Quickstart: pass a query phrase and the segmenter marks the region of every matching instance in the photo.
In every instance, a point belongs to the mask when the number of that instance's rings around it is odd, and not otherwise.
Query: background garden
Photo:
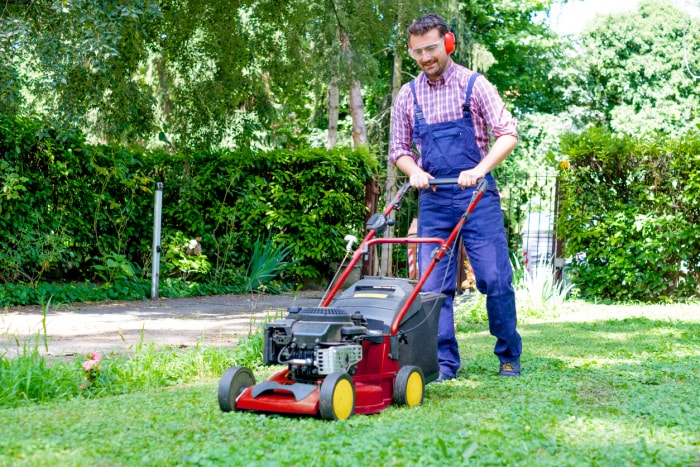
[[[165,1],[112,2],[21,0],[7,2],[0,16],[0,213],[0,305],[31,304],[148,297],[152,256],[153,195],[158,183],[163,183],[162,297],[324,286],[343,257],[346,234],[362,236],[364,218],[391,200],[401,180],[385,159],[391,101],[399,87],[419,71],[407,54],[404,28],[421,10],[439,11],[449,20],[459,41],[453,59],[485,74],[497,86],[520,123],[521,143],[499,171],[514,262],[522,262],[524,221],[532,211],[554,216],[556,222],[540,227],[555,239],[558,247],[541,256],[558,278],[565,274],[582,297],[601,300],[675,301],[697,296],[700,245],[694,230],[698,217],[700,71],[697,2],[641,2],[636,11],[599,18],[578,36],[559,36],[550,27],[553,1],[438,2],[434,4],[403,2],[231,2]],[[383,251],[375,263],[374,273],[404,272],[405,252]],[[545,191],[536,173],[552,172],[556,190]],[[407,218],[387,233],[406,234]]]
[[[58,304],[119,299],[147,299],[150,291],[155,184],[163,183],[163,226],[160,291],[162,297],[291,291],[326,285],[345,252],[344,235],[362,236],[366,216],[389,201],[402,181],[386,161],[390,106],[399,87],[419,72],[406,51],[405,26],[424,10],[443,13],[458,37],[454,60],[488,76],[519,120],[520,145],[496,174],[504,198],[524,341],[524,377],[504,382],[494,376],[482,296],[474,295],[459,304],[458,332],[465,363],[458,381],[429,386],[421,409],[391,408],[376,417],[353,417],[345,424],[219,412],[215,400],[215,381],[232,363],[252,366],[260,380],[270,369],[260,367],[261,334],[253,333],[235,348],[161,349],[145,341],[126,354],[104,355],[88,370],[89,355],[61,362],[44,357],[42,337],[18,343],[19,357],[0,356],[0,465],[229,465],[486,464],[593,465],[640,464],[694,465],[700,461],[697,360],[700,356],[698,297],[700,258],[700,25],[697,1],[640,1],[636,11],[599,17],[578,36],[560,36],[550,28],[552,7],[566,1],[305,1],[151,0],[94,2],[87,0],[7,0],[0,11],[0,306],[40,304],[45,314]],[[554,225],[546,227],[558,247],[531,271],[522,262],[524,222],[530,212],[556,215]],[[404,249],[375,258],[378,272],[405,271]],[[403,235],[408,222],[399,216],[394,234]]]

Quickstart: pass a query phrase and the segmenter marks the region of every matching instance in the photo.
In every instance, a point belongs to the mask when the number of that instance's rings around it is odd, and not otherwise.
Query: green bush
[[[369,154],[345,150],[299,149],[294,151],[278,150],[245,157],[227,152],[195,154],[187,158],[158,155],[153,165],[163,168],[160,179],[164,183],[163,206],[163,231],[181,230],[193,238],[200,237],[203,249],[212,263],[214,276],[232,267],[247,267],[254,250],[255,243],[261,234],[270,235],[275,247],[291,247],[290,260],[296,262],[287,272],[296,278],[323,278],[330,274],[329,264],[342,258],[344,251],[343,237],[350,232],[357,235],[361,232],[366,214],[364,199],[366,185],[378,170],[377,158]]]
[[[162,243],[161,269],[166,276],[222,288],[235,284],[246,285],[237,276],[249,268],[258,237],[270,238],[270,249],[288,252],[283,279],[291,282],[330,277],[330,264],[344,256],[344,235],[361,233],[366,214],[365,187],[380,168],[376,157],[367,152],[315,149],[280,150],[257,154],[221,152],[215,153],[176,154],[87,143],[79,133],[61,133],[32,120],[0,116],[0,287],[0,301],[13,305],[14,285],[25,284],[34,289],[41,283],[67,284],[91,282],[115,287],[138,283],[136,295],[140,295],[151,271],[154,191],[156,182],[163,182]],[[188,254],[184,244],[196,239],[202,253]]]
[[[580,260],[572,263],[572,276],[584,296],[621,301],[664,301],[697,295],[700,270],[700,238],[697,234],[697,226],[700,221],[700,133],[691,133],[680,139],[616,136],[598,128],[592,128],[579,135],[568,135],[562,139],[562,151],[569,159],[570,167],[562,169],[561,209],[557,228],[558,234],[565,242],[565,253]]]

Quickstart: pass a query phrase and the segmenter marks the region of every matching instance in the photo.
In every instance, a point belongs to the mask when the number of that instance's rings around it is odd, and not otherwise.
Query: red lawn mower
[[[426,383],[434,381],[439,375],[437,344],[439,312],[445,297],[442,293],[421,292],[422,285],[459,236],[462,227],[488,187],[485,179],[480,179],[469,206],[446,240],[435,238],[373,238],[386,230],[392,210],[400,210],[401,201],[410,188],[408,183],[402,186],[394,199],[384,212],[374,214],[367,222],[366,235],[354,253],[348,265],[317,307],[289,307],[287,317],[265,324],[263,360],[266,365],[287,365],[258,385],[251,370],[241,366],[230,367],[222,376],[218,390],[218,400],[221,411],[241,411],[316,416],[328,420],[344,420],[355,414],[378,413],[392,404],[414,406],[422,404]],[[372,246],[389,243],[400,244],[433,243],[439,245],[432,261],[417,281],[393,277],[365,276],[336,296],[359,260]],[[457,184],[457,179],[431,179],[431,185]],[[346,251],[351,251],[352,241]]]

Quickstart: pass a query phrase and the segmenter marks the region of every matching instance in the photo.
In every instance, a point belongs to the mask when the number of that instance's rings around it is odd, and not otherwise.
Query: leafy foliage
[[[163,276],[179,275],[184,280],[200,278],[205,278],[211,267],[209,260],[203,252],[200,244],[201,238],[196,238],[192,239],[188,238],[181,231],[175,231],[168,236],[163,242],[163,258],[164,267],[161,271]]]
[[[289,280],[320,279],[329,275],[329,264],[340,259],[344,251],[342,239],[347,233],[359,234],[367,212],[364,203],[366,184],[379,168],[375,157],[367,152],[312,150],[281,150],[253,155],[223,152],[175,156],[159,151],[129,150],[124,147],[88,144],[78,135],[62,135],[44,130],[40,122],[17,118],[0,117],[0,197],[0,245],[0,278],[3,282],[74,281],[96,280],[114,284],[139,283],[149,274],[152,242],[153,194],[156,179],[164,183],[162,226],[164,274],[225,285],[235,282],[250,264],[258,237],[269,237],[268,261],[282,253],[289,254],[285,271]]]
[[[326,94],[330,80],[335,78],[346,95],[352,81],[362,82],[371,144],[383,147],[388,132],[392,74],[394,54],[403,56],[406,78],[418,70],[408,58],[403,30],[411,19],[428,10],[443,13],[456,28],[460,42],[456,56],[460,62],[471,65],[475,42],[494,60],[488,76],[519,108],[530,109],[557,102],[553,76],[549,74],[560,48],[546,28],[532,18],[547,9],[552,1],[440,2],[345,1],[245,0],[238,1],[156,0],[94,2],[84,0],[8,2],[0,16],[0,100],[7,115],[40,115],[51,119],[56,129],[80,127],[92,141],[149,145],[173,151],[230,148],[238,151],[291,147],[326,128],[328,111]],[[348,112],[346,99],[341,104],[341,122]]]
[[[32,98],[24,101],[16,108],[26,115],[36,112],[49,116],[62,128],[80,126],[103,141],[112,141],[116,138],[127,140],[143,137],[152,131],[153,111],[149,88],[143,80],[132,78],[139,72],[148,51],[147,44],[158,35],[152,26],[159,13],[158,2],[147,0],[104,2],[95,2],[83,0],[69,0],[64,2],[33,1],[23,5],[11,6],[3,12],[6,26],[13,25],[9,32],[18,31],[12,37],[18,47],[7,51],[5,63],[16,63],[14,79],[9,84],[31,94]]]
[[[522,1],[502,0],[491,2],[464,2],[461,17],[454,18],[454,22],[459,25],[458,36],[465,47],[462,53],[458,47],[455,55],[457,60],[485,74],[500,91],[506,100],[521,113],[537,112],[557,113],[562,110],[562,79],[553,71],[563,59],[564,45],[547,26],[534,18],[548,11],[552,1],[532,0]],[[478,54],[485,55],[483,49],[493,57],[480,66]]]
[[[583,108],[582,123],[592,123],[632,135],[658,132],[680,136],[700,124],[700,90],[697,79],[689,71],[695,70],[696,75],[700,73],[699,35],[700,25],[697,19],[676,9],[669,1],[646,0],[641,2],[636,12],[601,17],[582,37],[580,53],[572,68],[574,85],[568,90],[571,106]]]
[[[592,128],[579,135],[570,135],[562,140],[562,152],[568,155],[571,167],[562,171],[562,202],[558,230],[560,237],[565,239],[565,250],[570,257],[584,252],[586,260],[572,264],[576,283],[584,295],[601,299],[657,301],[677,297],[697,295],[700,276],[700,241],[697,235],[697,226],[700,219],[700,176],[698,170],[700,159],[700,135],[692,132],[680,139],[660,138],[651,140],[611,134],[599,128]]]

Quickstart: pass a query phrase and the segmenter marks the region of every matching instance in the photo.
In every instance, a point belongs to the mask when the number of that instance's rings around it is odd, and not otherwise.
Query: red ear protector
[[[444,43],[446,52],[448,55],[453,53],[455,49],[455,37],[453,33],[448,31],[444,35]]]

